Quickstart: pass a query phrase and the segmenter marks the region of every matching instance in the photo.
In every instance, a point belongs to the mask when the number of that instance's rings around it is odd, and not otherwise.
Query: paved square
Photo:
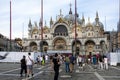
[[[84,72],[80,67],[79,68],[76,64],[74,70],[74,72],[72,73],[66,73],[64,68],[64,64],[63,63],[60,67],[60,69],[59,80],[120,80],[120,67],[117,67],[109,66],[109,70],[104,70],[94,69],[93,65],[86,65]],[[24,77],[20,77],[20,64],[16,63],[0,63],[0,79],[3,80],[53,80],[54,76],[54,72],[51,68],[49,64],[44,65],[46,66],[40,66],[38,68],[35,64],[34,69],[34,76],[32,77],[27,78],[23,76]]]

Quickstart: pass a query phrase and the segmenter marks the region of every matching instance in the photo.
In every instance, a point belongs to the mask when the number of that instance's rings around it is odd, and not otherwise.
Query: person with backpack
[[[57,53],[55,53],[55,55],[52,61],[53,63],[53,68],[55,73],[54,76],[54,80],[58,80],[59,72],[60,62],[59,57]]]
[[[25,73],[25,78],[27,75],[27,70],[26,61],[26,57],[24,55],[23,58],[19,61],[21,62],[21,66],[20,77],[23,77],[23,70]]]
[[[70,71],[72,74],[74,66],[75,62],[75,58],[72,54],[70,57]]]

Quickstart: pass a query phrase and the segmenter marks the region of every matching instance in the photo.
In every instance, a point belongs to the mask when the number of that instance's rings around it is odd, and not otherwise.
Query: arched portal
[[[107,44],[106,46],[105,41],[101,41],[100,43],[101,51],[102,54],[105,54],[107,50]]]
[[[54,50],[66,50],[66,41],[62,38],[58,37],[60,38],[56,38],[53,43]]]
[[[30,46],[30,50],[28,51],[37,51],[37,43],[35,42],[31,42],[29,46]]]
[[[48,43],[45,41],[41,41],[40,44],[40,51],[43,52],[47,53],[48,47]]]
[[[81,42],[78,40],[75,41],[77,42],[73,41],[72,46],[72,53],[77,54],[75,55],[79,55],[81,50]]]
[[[95,47],[95,42],[91,40],[87,40],[89,41],[86,41],[85,46],[86,55],[90,55],[94,54],[95,50],[94,51]]]

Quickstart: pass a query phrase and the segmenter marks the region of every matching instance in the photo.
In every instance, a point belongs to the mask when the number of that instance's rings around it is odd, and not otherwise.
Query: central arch
[[[91,40],[89,40],[85,42],[85,47],[86,55],[90,55],[94,54],[95,48],[95,42]]]
[[[53,42],[53,46],[54,50],[66,50],[66,43],[65,39],[64,39],[60,37],[56,38]]]

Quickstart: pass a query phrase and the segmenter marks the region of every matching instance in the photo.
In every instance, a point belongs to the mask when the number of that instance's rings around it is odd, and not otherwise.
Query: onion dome
[[[99,21],[98,11],[97,13],[96,11],[96,15],[95,22],[93,22],[93,26],[97,26],[103,28],[104,28],[103,23]]]
[[[88,24],[87,22],[86,27],[88,27],[93,26],[90,21],[90,18],[88,16]]]
[[[75,22],[75,15],[71,14],[67,15],[63,18],[69,22],[72,22],[73,25]],[[82,24],[82,22],[80,18],[78,16],[77,18],[77,22],[78,24]]]
[[[64,17],[65,21],[66,19],[67,21],[72,23],[73,25],[75,22],[75,14],[72,14],[71,5],[70,8],[69,14]],[[82,20],[80,19],[78,14],[76,14],[77,22],[78,24],[82,24]]]

